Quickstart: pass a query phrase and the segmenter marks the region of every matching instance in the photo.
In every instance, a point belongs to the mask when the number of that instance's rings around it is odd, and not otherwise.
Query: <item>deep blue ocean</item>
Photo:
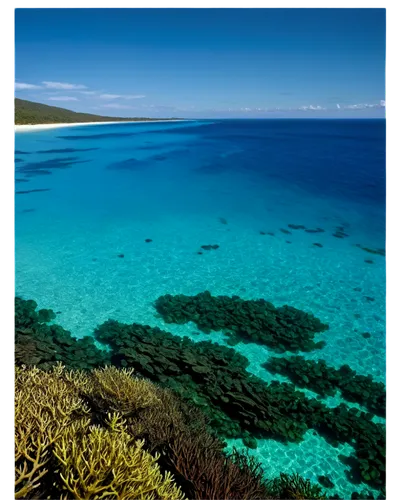
[[[385,381],[385,257],[380,254],[385,247],[385,120],[276,120],[214,120],[84,126],[15,133],[16,200],[16,294],[37,301],[38,305],[58,312],[57,322],[78,337],[92,335],[94,327],[110,318],[156,326],[195,340],[210,340],[210,336],[199,332],[194,324],[166,325],[156,314],[153,303],[161,294],[195,294],[208,290],[214,295],[238,295],[244,299],[265,298],[277,306],[287,304],[314,314],[330,328],[318,337],[327,343],[321,351],[304,354],[309,359],[321,358],[338,367],[346,362],[361,375],[371,374],[377,381]],[[330,446],[323,438],[310,432],[301,444],[285,444],[271,440],[258,440],[258,448],[251,451],[262,463],[270,476],[281,471],[298,472],[314,481],[322,473],[332,478],[337,492],[347,499],[352,491],[363,488],[349,483],[346,473],[348,467],[337,456],[351,454],[351,445]],[[260,366],[272,353],[264,346],[240,343],[234,347],[251,360],[249,370],[266,381],[279,378]],[[226,340],[221,333],[212,333],[212,340],[224,344]],[[217,250],[201,251],[201,245],[220,245]],[[325,401],[333,407],[342,400],[337,397]],[[293,229],[289,225],[301,225],[303,229]]]

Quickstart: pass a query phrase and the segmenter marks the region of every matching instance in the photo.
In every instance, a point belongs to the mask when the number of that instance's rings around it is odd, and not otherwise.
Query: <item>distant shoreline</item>
[[[25,125],[14,125],[15,132],[32,132],[49,129],[57,128],[72,127],[92,125],[103,125],[127,123],[148,123],[171,122],[175,122],[188,121],[183,119],[162,119],[158,120],[144,120],[122,121],[96,122],[88,122],[66,123],[43,124]]]

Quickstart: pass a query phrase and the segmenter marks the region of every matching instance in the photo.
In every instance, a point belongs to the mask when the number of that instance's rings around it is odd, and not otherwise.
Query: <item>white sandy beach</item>
[[[48,129],[57,128],[71,127],[93,125],[105,125],[127,123],[145,123],[164,122],[168,121],[175,122],[182,121],[184,120],[155,120],[147,121],[149,120],[126,121],[117,121],[101,122],[67,123],[44,124],[26,125],[15,125],[15,132],[30,132]]]

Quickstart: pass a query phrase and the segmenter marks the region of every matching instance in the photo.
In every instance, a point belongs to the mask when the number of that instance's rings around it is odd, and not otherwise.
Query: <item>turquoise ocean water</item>
[[[158,297],[167,293],[193,295],[208,289],[214,295],[238,295],[244,299],[265,298],[277,306],[287,304],[314,314],[331,328],[317,337],[327,343],[321,351],[304,354],[309,359],[321,358],[337,367],[346,363],[360,374],[373,376],[376,381],[385,381],[385,258],[360,248],[385,249],[385,121],[381,120],[218,120],[177,123],[122,124],[76,127],[16,133],[16,295],[37,301],[40,308],[51,308],[58,313],[57,322],[78,337],[91,335],[95,326],[110,318],[125,322],[135,322],[156,326],[195,340],[211,340],[225,344],[222,333],[202,334],[194,324],[167,325],[157,316],[153,304]],[[335,491],[347,499],[352,491],[363,489],[350,483],[345,472],[350,468],[337,459],[339,455],[350,455],[351,445],[332,446],[311,431],[302,443],[286,445],[273,440],[258,440],[258,449],[251,451],[262,462],[269,477],[282,471],[297,472],[315,481],[319,474],[328,475],[335,484]],[[277,378],[260,366],[273,354],[266,346],[239,343],[235,348],[250,360],[250,371],[266,381]],[[309,229],[324,229],[318,233],[289,228],[288,224],[302,225]],[[218,250],[202,250],[201,245],[219,245]],[[340,403],[340,397],[327,400],[332,407]],[[345,236],[337,238],[338,227]]]

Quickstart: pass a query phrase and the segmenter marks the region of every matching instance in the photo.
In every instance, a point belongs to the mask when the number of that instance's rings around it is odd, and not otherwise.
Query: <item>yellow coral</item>
[[[101,369],[96,369],[92,371],[92,375],[94,383],[93,391],[107,403],[107,407],[112,410],[117,410],[123,413],[131,413],[137,410],[155,406],[160,404],[154,384],[146,380],[136,378],[132,377],[134,369],[118,369],[112,366],[108,366]]]
[[[63,378],[68,382],[74,386],[79,392],[86,393],[91,393],[93,390],[93,380],[89,373],[81,370],[69,370],[71,371],[64,370],[62,373]]]
[[[15,368],[15,457],[16,465],[15,498],[33,498],[35,489],[42,492],[43,485],[42,478],[48,473],[52,480],[52,488],[59,493],[61,499],[93,500],[111,498],[118,500],[138,499],[143,500],[184,500],[184,495],[176,485],[170,473],[162,474],[157,463],[158,456],[154,457],[143,449],[144,442],[133,439],[127,431],[123,415],[128,416],[138,409],[149,408],[160,404],[159,390],[150,382],[132,377],[132,370],[119,370],[111,366],[89,373],[67,370],[60,363],[47,373],[36,368]],[[85,402],[86,398],[92,402],[101,401],[101,414],[106,407],[108,415],[103,428],[91,425],[89,408]]]
[[[118,500],[154,500],[158,499],[169,500],[183,500],[184,496],[180,489],[175,485],[172,476],[168,473],[163,476],[157,463],[158,456],[153,457],[147,452],[143,450],[144,441],[134,441],[125,429],[123,420],[117,414],[109,415],[109,430],[86,424],[86,428],[82,427],[82,423],[75,424],[67,429],[60,440],[56,443],[54,454],[60,462],[60,475],[66,487],[76,500],[89,500],[111,498]]]
[[[54,443],[58,440],[65,429],[76,419],[87,419],[88,409],[73,387],[62,379],[63,367],[57,364],[51,372],[44,372],[36,368],[29,369],[21,368],[17,369],[15,375],[15,459],[16,465],[15,492],[15,498],[23,498],[34,489],[39,487],[41,478],[47,473],[46,466],[51,457],[51,449]]]

